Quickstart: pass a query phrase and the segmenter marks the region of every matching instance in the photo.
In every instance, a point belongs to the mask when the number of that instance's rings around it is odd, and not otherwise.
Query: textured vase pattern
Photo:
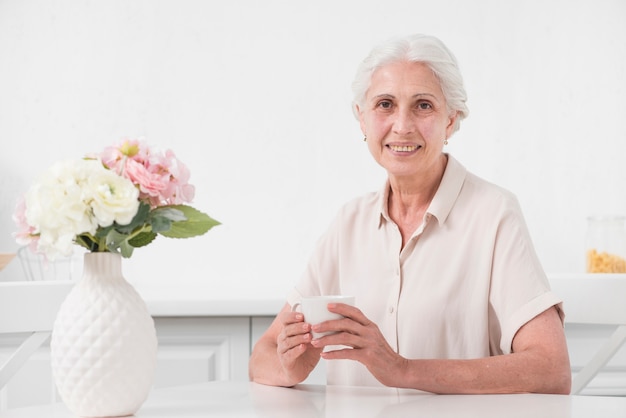
[[[157,342],[154,322],[143,300],[133,287],[123,278],[121,267],[121,256],[113,253],[90,253],[85,255],[83,277],[74,287],[62,305],[55,321],[51,341],[52,371],[59,394],[70,410],[79,416],[90,417],[107,417],[133,415],[146,399],[152,387],[156,364]]]

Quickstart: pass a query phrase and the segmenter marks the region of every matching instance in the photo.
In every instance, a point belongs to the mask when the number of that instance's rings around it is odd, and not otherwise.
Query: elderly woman
[[[507,191],[472,174],[443,149],[467,113],[466,96],[456,59],[441,41],[431,36],[418,35],[397,39],[375,48],[359,67],[354,84],[354,110],[372,156],[388,172],[388,179],[381,191],[360,197],[344,206],[317,247],[304,274],[276,319],[255,345],[248,368],[251,380],[268,385],[291,386],[303,381],[322,358],[326,360],[328,384],[377,385],[417,389],[437,393],[570,393],[571,375],[560,300],[553,294],[537,257],[516,198]],[[327,309],[346,318],[312,325],[290,307],[303,297],[329,294],[356,295],[356,307],[331,302]],[[316,340],[310,332],[337,331]],[[346,346],[329,352],[325,346]]]

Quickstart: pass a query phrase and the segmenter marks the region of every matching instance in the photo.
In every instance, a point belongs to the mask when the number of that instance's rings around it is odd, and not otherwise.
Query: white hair
[[[455,57],[442,41],[435,37],[421,34],[417,34],[399,38],[394,38],[374,48],[358,67],[352,86],[353,94],[353,100],[352,105],[354,113],[358,120],[357,106],[362,108],[367,91],[370,86],[372,74],[378,69],[388,64],[399,61],[420,62],[428,66],[438,79],[447,104],[448,113],[457,113],[457,118],[454,126],[453,133],[459,129],[460,121],[468,116],[469,110],[466,104],[467,98],[458,64]]]

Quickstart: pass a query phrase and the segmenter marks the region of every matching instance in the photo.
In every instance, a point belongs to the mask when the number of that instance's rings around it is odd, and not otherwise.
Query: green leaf
[[[156,233],[160,233],[166,231],[168,231],[171,227],[172,221],[169,219],[162,217],[158,216],[151,218],[151,229]]]
[[[186,221],[187,219],[182,211],[171,206],[166,206],[155,209],[151,212],[149,221],[152,229],[156,233],[160,233],[164,232],[169,231],[173,222],[177,221]]]
[[[172,221],[184,221],[187,219],[182,210],[178,209],[177,210],[177,206],[166,206],[155,209],[151,212],[151,217],[160,217],[168,219]]]
[[[96,232],[95,237],[98,238],[103,238],[107,236],[112,229],[113,231],[114,225],[111,225],[107,227],[100,227]]]
[[[128,235],[120,233],[114,229],[108,231],[106,238],[106,247],[110,250],[115,250],[116,253],[120,246],[128,237]]]
[[[129,234],[136,228],[144,225],[150,215],[150,205],[140,201],[139,207],[137,212],[129,224],[125,225],[114,224],[115,229],[122,233]]]
[[[130,244],[128,240],[126,240],[121,243],[121,248],[120,246],[122,257],[126,258],[130,258],[133,252],[134,247]]]
[[[153,232],[143,232],[127,240],[128,244],[136,248],[145,246],[152,242],[156,238],[157,234]]]
[[[181,211],[186,219],[181,221],[176,221],[172,222],[170,229],[166,231],[160,231],[159,233],[164,236],[171,238],[187,238],[202,235],[209,231],[214,226],[220,225],[220,222],[213,219],[206,214],[192,207],[185,205],[174,205],[169,207]]]

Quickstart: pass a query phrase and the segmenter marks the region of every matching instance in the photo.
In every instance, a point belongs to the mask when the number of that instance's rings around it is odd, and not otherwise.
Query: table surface
[[[357,418],[448,417],[515,418],[626,417],[626,397],[606,397],[527,394],[507,395],[435,395],[417,391],[388,388],[325,386],[321,385],[298,385],[293,388],[271,387],[248,382],[222,381],[153,390],[148,400],[135,415],[140,418],[195,418],[226,417],[231,418],[254,417],[279,418],[303,418],[326,417]],[[1,418],[69,418],[74,416],[62,403],[17,409],[0,412]]]

